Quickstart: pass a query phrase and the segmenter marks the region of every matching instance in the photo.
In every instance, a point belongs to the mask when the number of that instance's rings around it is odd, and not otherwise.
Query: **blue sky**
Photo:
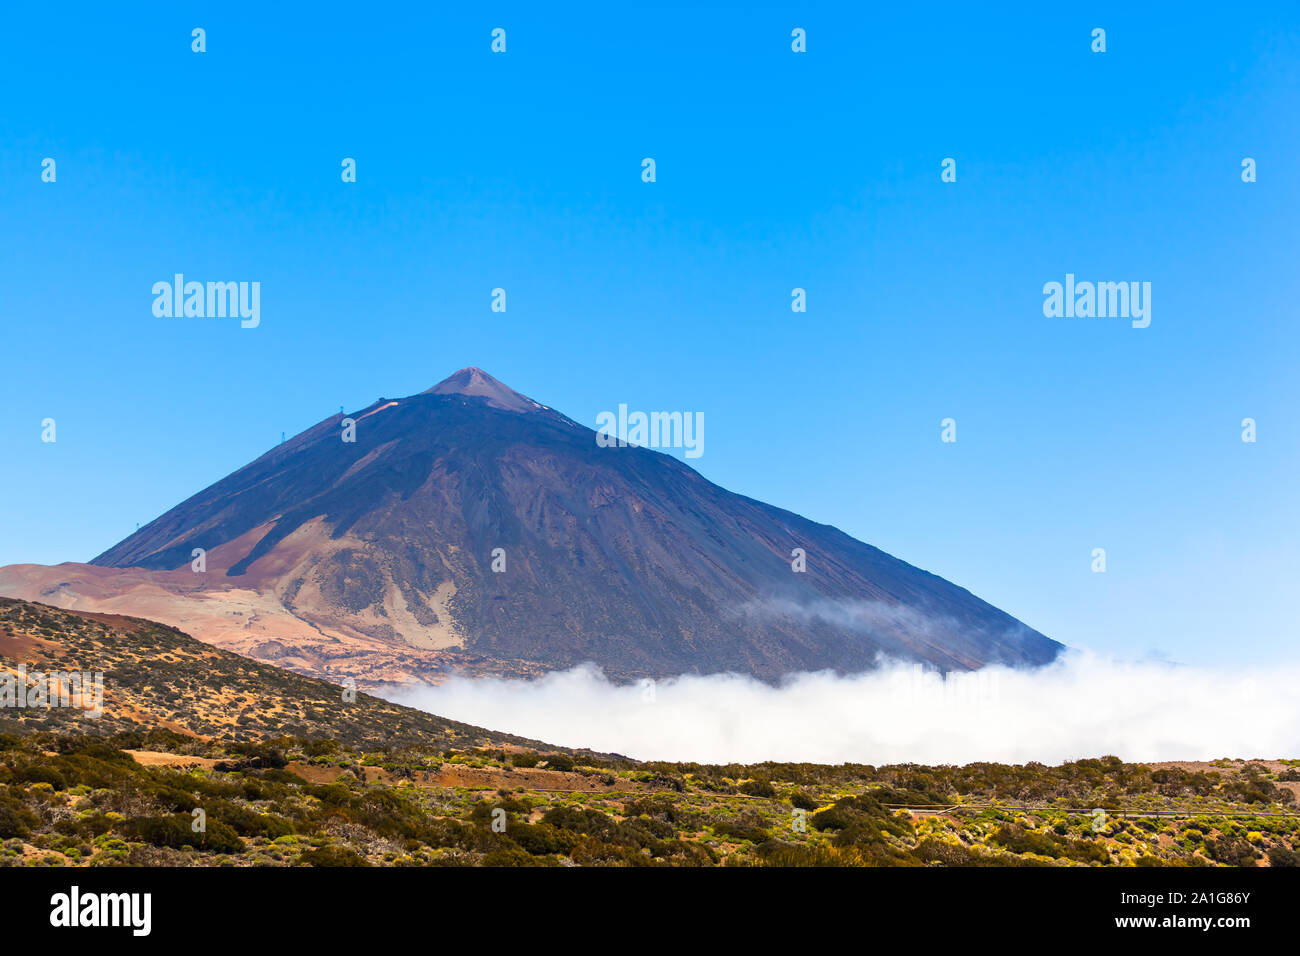
[[[690,463],[716,483],[828,523],[962,585],[1057,639],[1101,650],[1198,662],[1294,659],[1298,572],[1296,329],[1300,16],[1293,3],[1242,7],[1069,4],[993,15],[979,5],[888,10],[849,5],[554,10],[376,5],[291,13],[269,5],[133,4],[126,8],[14,9],[0,37],[0,310],[4,331],[0,401],[0,563],[87,560],[160,513],[329,413],[421,390],[470,364],[586,424],[616,405],[704,412],[705,456]],[[155,318],[150,287],[178,271],[193,279],[261,282],[261,326],[243,330],[236,319]],[[1152,282],[1152,321],[1044,318],[1042,286],[1070,272],[1082,279]],[[492,28],[507,29],[507,54],[489,52]],[[791,288],[807,289],[808,312],[790,312]],[[808,53],[790,52],[792,28],[807,29]],[[207,53],[191,53],[191,28],[207,29]],[[342,158],[358,160],[358,182],[340,182]],[[507,313],[489,311],[492,288],[507,289]],[[957,159],[958,182],[940,182],[942,158]],[[1258,420],[1258,442],[1240,441],[1242,418]],[[1258,182],[1241,182],[1242,157],[1258,161]],[[957,443],[939,441],[944,417],[957,419]],[[1092,28],[1107,29],[1107,52],[1090,52]],[[44,417],[57,420],[57,443],[39,441]],[[1094,547],[1107,549],[1107,573],[1090,572]],[[57,160],[57,182],[40,182],[42,158]],[[657,160],[657,183],[641,182],[642,158]]]

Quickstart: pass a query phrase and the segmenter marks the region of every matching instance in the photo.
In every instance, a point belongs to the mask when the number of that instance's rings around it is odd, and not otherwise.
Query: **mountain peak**
[[[616,680],[738,672],[769,681],[803,670],[860,674],[884,658],[925,663],[941,670],[968,670],[990,663],[1033,666],[1053,660],[1061,646],[963,589],[829,527],[722,489],[666,454],[602,449],[594,431],[530,400],[477,368],[464,368],[416,398],[375,402],[346,442],[333,416],[193,496],[96,558],[83,586],[62,565],[39,579],[0,571],[0,594],[35,579],[27,599],[95,600],[104,612],[152,613],[169,624],[192,626],[204,615],[203,634],[233,649],[332,679],[351,674],[379,683],[425,680],[458,671],[526,678],[590,661]],[[809,554],[807,573],[791,574],[790,556]],[[201,575],[191,563],[196,547],[208,555]],[[249,596],[255,595],[258,623],[249,624]],[[133,568],[146,576],[110,575],[109,570]]]
[[[421,394],[456,395],[483,399],[490,405],[508,410],[521,412],[539,410],[546,407],[526,396],[512,389],[481,369],[473,366],[461,369]]]

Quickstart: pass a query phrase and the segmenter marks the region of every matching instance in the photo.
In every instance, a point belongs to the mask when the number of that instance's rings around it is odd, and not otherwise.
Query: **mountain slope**
[[[271,598],[295,619],[333,639],[381,645],[389,653],[412,653],[432,667],[547,669],[593,660],[618,677],[735,670],[771,680],[793,671],[829,668],[851,672],[871,667],[882,654],[951,669],[975,668],[991,662],[1033,666],[1053,659],[1060,646],[964,590],[825,525],[724,490],[670,456],[638,447],[600,447],[593,432],[475,369],[465,369],[418,396],[379,400],[356,413],[329,417],[179,505],[93,560],[99,568],[142,569],[167,577],[167,587],[198,592],[234,588]],[[792,571],[791,552],[806,551],[807,572]],[[205,572],[190,572],[191,555],[205,549]],[[342,440],[350,418],[356,441]]]
[[[102,713],[97,718],[82,713],[94,709],[93,695],[69,694],[74,707],[6,706],[0,709],[0,730],[109,734],[166,729],[189,736],[237,741],[289,736],[333,739],[351,745],[385,746],[403,743],[452,748],[512,745],[555,750],[542,743],[457,722],[359,693],[350,703],[339,686],[301,676],[206,645],[174,629],[144,619],[72,612],[36,603],[0,598],[0,681],[24,672],[30,684],[38,674],[102,674]]]

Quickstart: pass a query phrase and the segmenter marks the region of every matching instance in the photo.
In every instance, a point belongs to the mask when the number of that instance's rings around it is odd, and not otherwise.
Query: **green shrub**
[[[367,860],[349,848],[336,846],[327,846],[305,852],[299,858],[300,864],[316,867],[365,867],[370,865]]]
[[[1278,867],[1300,867],[1300,852],[1281,846],[1275,846],[1268,851],[1268,858],[1271,866]]]
[[[1217,862],[1233,866],[1256,866],[1256,852],[1249,842],[1242,837],[1230,836],[1222,836],[1216,839],[1207,840],[1205,844],[1206,853],[1209,857]]]
[[[509,828],[509,837],[530,855],[566,855],[579,843],[581,838],[569,831],[545,823],[531,824],[517,824]]]
[[[29,836],[32,828],[38,826],[40,821],[37,816],[17,801],[6,799],[0,796],[0,838],[24,838]]]
[[[734,842],[742,842],[746,840],[755,843],[762,843],[771,838],[771,834],[765,829],[758,826],[738,821],[717,821],[712,824],[713,831],[719,836]]]
[[[194,832],[192,828],[192,818],[184,813],[171,816],[157,816],[137,818],[123,823],[123,830],[129,837],[152,845],[177,849],[187,846],[203,851],[222,853],[240,853],[244,846],[238,835],[232,828],[218,820],[207,820],[205,832]]]
[[[487,854],[483,860],[483,865],[490,867],[502,867],[547,865],[547,861],[532,855],[518,846],[504,846]]]
[[[819,805],[815,799],[801,790],[793,790],[789,796],[790,803],[793,807],[809,811],[813,811],[817,809]]]
[[[17,782],[29,784],[40,783],[48,783],[57,791],[67,790],[68,784],[66,777],[60,772],[52,767],[38,764],[31,764],[15,770],[15,778]]]

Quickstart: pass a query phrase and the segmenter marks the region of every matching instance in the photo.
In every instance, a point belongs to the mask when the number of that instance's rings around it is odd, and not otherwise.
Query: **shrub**
[[[931,838],[926,838],[919,843],[914,852],[919,859],[928,863],[935,863],[945,866],[967,866],[972,865],[972,853],[968,848],[960,844],[953,844]]]
[[[187,846],[204,851],[223,853],[235,853],[243,850],[243,844],[238,835],[232,828],[218,820],[207,820],[205,832],[193,832],[192,827],[192,818],[184,813],[172,816],[143,817],[128,821],[123,827],[128,836],[151,845],[178,849]]]
[[[48,783],[54,790],[59,791],[67,789],[68,784],[64,775],[54,768],[40,765],[32,764],[15,771],[15,781],[30,784],[41,783]]]
[[[1276,846],[1269,850],[1268,857],[1271,866],[1278,867],[1300,867],[1300,852],[1281,846]]]
[[[655,861],[637,848],[609,843],[594,839],[585,839],[576,846],[572,853],[572,860],[579,866],[607,866],[614,865],[637,866],[654,866]]]
[[[746,840],[756,843],[763,843],[771,838],[771,834],[766,830],[758,826],[739,821],[717,821],[712,824],[713,831],[719,836],[734,842],[742,842]]]
[[[318,849],[307,851],[300,855],[299,862],[304,865],[316,867],[363,867],[370,866],[369,862],[354,851],[346,847],[326,846]]]
[[[533,824],[517,824],[509,829],[509,837],[529,854],[535,855],[568,854],[580,841],[580,837],[573,833],[545,823]]]
[[[555,866],[560,864],[551,857],[532,855],[520,847],[507,845],[494,850],[486,855],[482,862],[484,866],[494,867],[537,866]]]
[[[801,790],[795,790],[790,793],[789,800],[793,807],[809,811],[813,811],[818,808],[818,804],[816,800]]]
[[[1217,839],[1206,840],[1206,851],[1210,858],[1220,863],[1235,866],[1255,866],[1255,851],[1248,841],[1240,837],[1230,836],[1222,836]]]
[[[0,798],[0,838],[26,838],[30,833],[32,827],[39,825],[39,818],[19,802]]]

